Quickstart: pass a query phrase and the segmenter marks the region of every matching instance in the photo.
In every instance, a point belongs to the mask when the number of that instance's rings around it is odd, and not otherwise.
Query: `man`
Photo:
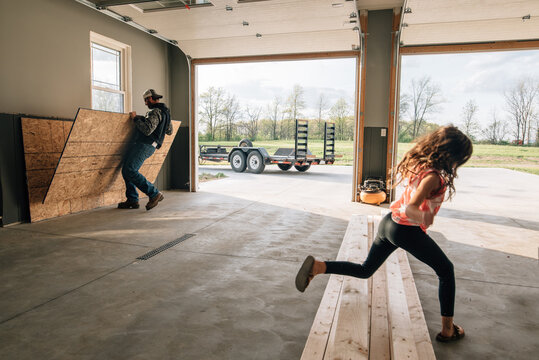
[[[126,196],[127,200],[118,204],[118,208],[123,209],[139,209],[139,201],[137,188],[149,197],[149,201],[146,206],[147,211],[153,208],[165,198],[162,193],[142,175],[138,172],[145,160],[151,156],[155,151],[161,147],[165,134],[172,135],[172,125],[170,117],[170,110],[162,103],[158,100],[163,96],[156,93],[154,89],[148,89],[143,94],[143,98],[146,105],[150,109],[145,116],[136,115],[136,112],[130,112],[129,114],[135,125],[135,131],[134,142],[125,157],[122,169],[122,173],[126,186]]]

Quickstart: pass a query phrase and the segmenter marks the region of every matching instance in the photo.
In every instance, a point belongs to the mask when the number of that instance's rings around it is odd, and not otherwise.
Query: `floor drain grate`
[[[194,234],[186,234],[181,237],[177,239],[163,245],[139,257],[136,258],[139,260],[146,260],[158,254],[163,251],[180,243],[196,235]]]

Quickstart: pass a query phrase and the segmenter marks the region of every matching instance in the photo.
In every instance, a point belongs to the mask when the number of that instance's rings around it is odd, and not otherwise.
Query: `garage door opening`
[[[195,66],[196,91],[195,112],[198,140],[198,168],[200,188],[204,188],[205,181],[232,176],[282,176],[282,182],[310,173],[332,175],[332,167],[341,169],[335,172],[336,181],[341,181],[341,176],[352,176],[354,134],[356,119],[357,57],[339,58],[248,62],[217,64],[201,64]]]
[[[398,142],[398,160],[410,148],[417,137],[434,130],[438,127],[451,124],[457,126],[471,138],[474,144],[474,153],[471,159],[465,166],[472,167],[498,167],[539,174],[538,122],[539,116],[539,50],[484,52],[452,54],[403,55],[401,63],[400,104]]]

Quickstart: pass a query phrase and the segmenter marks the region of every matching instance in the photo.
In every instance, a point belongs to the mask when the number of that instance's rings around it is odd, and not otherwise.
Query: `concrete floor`
[[[299,359],[328,278],[317,278],[303,295],[294,289],[294,276],[307,253],[327,260],[335,258],[351,214],[380,214],[380,208],[351,202],[351,167],[315,166],[305,173],[285,172],[269,166],[263,174],[235,174],[227,167],[204,166],[203,172],[224,172],[228,178],[202,183],[198,193],[167,191],[163,202],[153,210],[120,210],[110,207],[32,224],[21,224],[0,229],[0,358],[12,359]],[[462,169],[455,199],[443,207],[430,233],[454,262],[457,276],[456,322],[466,328],[467,336],[462,342],[448,345],[433,343],[438,359],[535,359],[539,351],[539,261],[539,218],[532,204],[539,204],[538,176],[500,169]],[[428,267],[411,258],[411,263],[431,336],[440,331],[437,279]],[[146,260],[135,258],[186,234],[196,235]]]

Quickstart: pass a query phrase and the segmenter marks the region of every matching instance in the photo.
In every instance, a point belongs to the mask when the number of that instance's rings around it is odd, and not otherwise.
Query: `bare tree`
[[[400,97],[399,109],[398,130],[398,142],[407,142],[412,140],[410,133],[411,127],[412,129],[411,122],[406,122],[405,118],[409,117],[409,113],[410,105],[412,99],[410,95],[406,94],[402,94]]]
[[[208,136],[208,140],[213,141],[215,138],[224,105],[225,100],[224,89],[211,87],[199,96],[201,101],[199,114],[201,123],[206,124],[206,132]]]
[[[418,80],[412,80],[412,94],[408,95],[411,100],[410,129],[409,129],[412,139],[416,138],[421,133],[422,127],[427,121],[429,115],[434,112],[442,101],[440,97],[440,89],[438,85],[432,83],[430,77],[424,77]]]
[[[237,119],[240,115],[240,105],[235,96],[234,95],[228,96],[224,103],[222,111],[224,122],[223,126],[225,131],[225,140],[228,141],[232,140],[235,130],[235,124]]]
[[[475,137],[480,128],[479,124],[476,117],[478,110],[477,103],[473,100],[469,100],[464,106],[462,110],[462,130],[470,139],[475,140]]]
[[[498,120],[496,111],[494,109],[492,112],[491,119],[490,123],[482,131],[483,135],[488,142],[492,144],[497,144],[504,140],[506,135],[507,123],[501,120]]]
[[[251,108],[247,105],[245,109],[245,114],[247,115],[247,119],[244,126],[245,126],[247,132],[248,138],[252,140],[256,140],[258,134],[258,130],[259,120],[262,111],[261,107]]]
[[[301,86],[296,84],[287,100],[287,110],[288,118],[284,121],[286,121],[286,129],[285,138],[289,138],[293,137],[292,125],[296,119],[301,116],[301,112],[305,107],[305,102],[303,98],[304,94],[304,90]]]
[[[345,140],[348,136],[347,125],[347,121],[349,117],[350,113],[350,107],[345,98],[339,98],[330,110],[330,119],[335,122],[336,139],[341,140]]]
[[[269,118],[271,121],[271,135],[270,135],[273,140],[278,140],[278,132],[277,130],[280,116],[282,120],[281,98],[277,96],[275,96],[273,102],[269,105],[268,106],[268,110]]]
[[[530,142],[530,135],[531,129],[535,120],[538,116],[536,105],[536,103],[539,99],[539,83],[534,80],[520,80],[516,86],[505,93],[506,106],[514,125],[514,134],[517,144],[520,143],[524,144],[526,141]]]
[[[324,123],[323,116],[327,109],[328,104],[325,95],[321,93],[318,99],[317,104],[318,114],[317,123],[317,127],[316,131],[317,135],[321,138],[323,138],[324,130]]]

